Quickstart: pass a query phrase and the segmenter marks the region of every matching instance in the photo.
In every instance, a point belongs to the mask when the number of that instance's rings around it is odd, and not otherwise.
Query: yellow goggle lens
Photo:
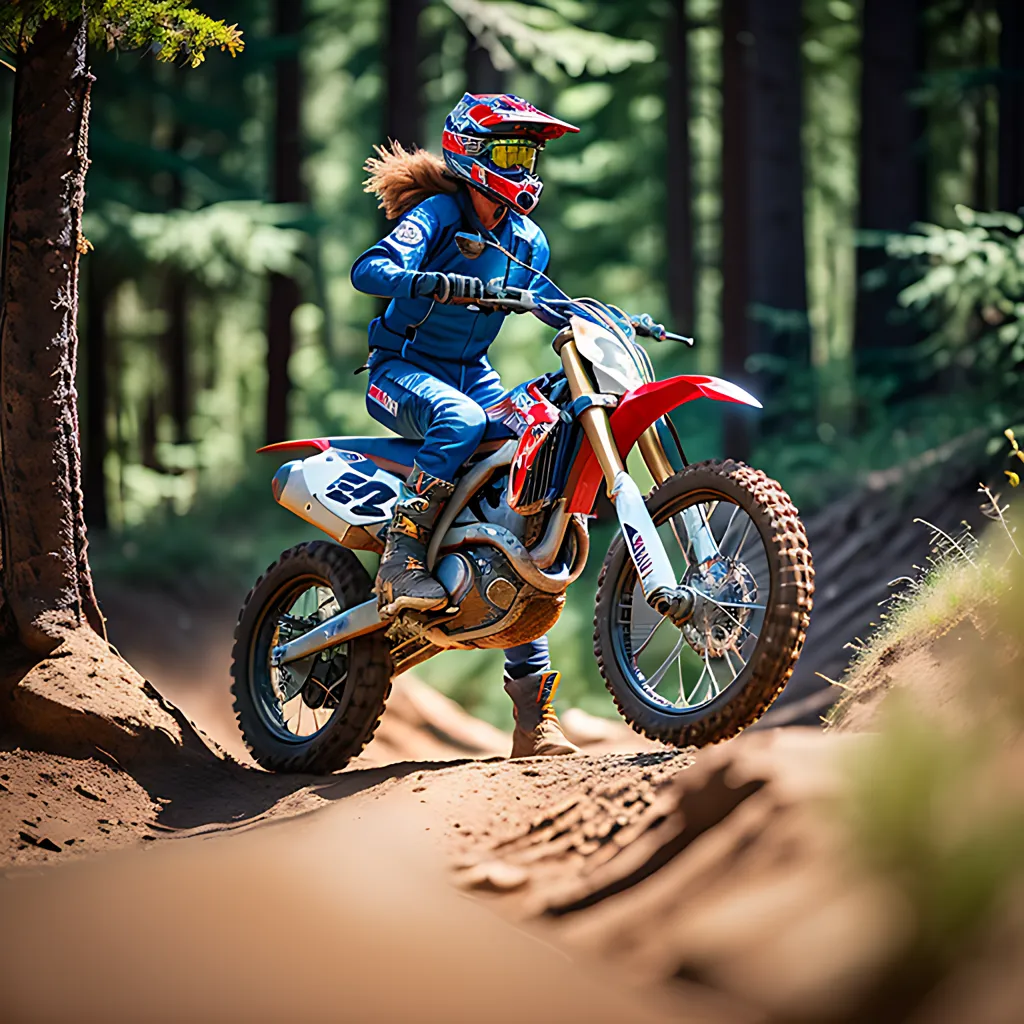
[[[521,143],[494,143],[490,148],[489,156],[493,164],[502,169],[511,169],[517,167],[523,167],[527,172],[532,172],[536,162],[537,150],[535,146]]]

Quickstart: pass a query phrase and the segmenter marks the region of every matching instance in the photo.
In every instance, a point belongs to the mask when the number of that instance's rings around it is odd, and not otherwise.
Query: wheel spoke
[[[677,656],[681,650],[685,641],[681,632],[671,652],[654,674],[647,678],[647,684],[650,689],[656,688],[660,683],[670,667],[672,662]]]
[[[648,645],[659,627],[666,621],[666,616],[662,616],[650,631],[647,636],[633,654],[634,662]]]
[[[702,594],[703,599],[709,601],[722,609],[724,614],[734,623],[756,640],[759,636],[750,630],[738,619],[729,612],[727,607],[721,604],[714,599]]]
[[[734,507],[722,536],[719,546],[720,550],[725,547],[725,542],[736,518],[736,517],[741,510],[739,505],[734,506]]]
[[[717,697],[721,691],[718,685],[710,660],[710,639],[709,635],[706,639],[704,658],[705,665],[708,671],[710,680],[710,686],[713,691],[711,698]]]
[[[753,524],[753,521],[748,515],[746,524],[739,544],[734,555],[729,558],[729,562],[732,564],[739,562],[741,553],[746,543],[751,528]]]

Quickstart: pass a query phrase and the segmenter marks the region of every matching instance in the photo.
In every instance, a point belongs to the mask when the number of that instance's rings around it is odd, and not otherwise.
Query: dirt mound
[[[509,1023],[585,1020],[598,1024],[682,1022],[736,1024],[752,1019],[693,987],[685,1004],[664,995],[627,990],[614,975],[600,974],[452,893],[433,864],[432,852],[412,826],[416,811],[397,801],[383,820],[363,821],[342,808],[287,824],[202,843],[170,843],[148,855],[122,854],[57,872],[0,883],[0,1018],[14,1021],[337,1021]],[[40,963],[53,980],[40,984]]]

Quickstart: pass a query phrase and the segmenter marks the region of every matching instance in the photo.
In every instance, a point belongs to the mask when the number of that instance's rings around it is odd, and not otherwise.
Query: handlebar
[[[477,299],[452,299],[453,304],[464,305],[513,313],[524,313],[538,311],[543,311],[555,317],[561,317],[567,322],[568,318],[558,310],[558,306],[572,305],[574,300],[568,298],[562,299],[544,299],[538,302],[533,293],[527,289],[503,285],[499,278],[486,283],[484,297]],[[660,334],[654,334],[644,325],[635,321],[631,321],[637,336],[652,338],[658,342],[667,340],[683,343],[691,347],[695,344],[693,338],[665,331]]]

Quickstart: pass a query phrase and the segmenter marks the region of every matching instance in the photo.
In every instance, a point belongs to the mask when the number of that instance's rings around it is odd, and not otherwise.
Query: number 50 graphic
[[[379,481],[369,480],[355,472],[347,472],[331,484],[325,492],[326,497],[349,509],[354,514],[362,517],[376,519],[383,518],[386,514],[383,505],[395,498],[395,493],[391,487]]]

